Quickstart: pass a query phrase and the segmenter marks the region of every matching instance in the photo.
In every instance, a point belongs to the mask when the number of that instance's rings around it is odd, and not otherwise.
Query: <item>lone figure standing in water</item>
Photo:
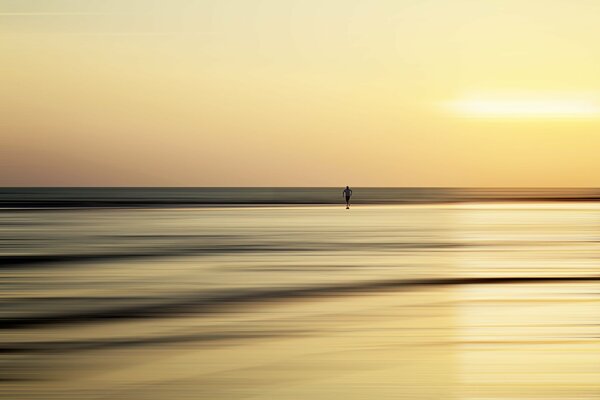
[[[352,195],[352,191],[347,185],[346,187],[343,191],[343,196],[345,197],[346,203],[346,209],[349,209],[350,201],[350,199]]]

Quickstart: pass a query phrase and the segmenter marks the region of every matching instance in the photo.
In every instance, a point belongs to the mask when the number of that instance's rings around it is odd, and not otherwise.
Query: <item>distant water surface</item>
[[[342,188],[253,188],[249,187],[201,188],[118,188],[0,188],[0,207],[33,208],[46,207],[147,207],[158,206],[173,207],[178,206],[253,205],[320,204],[336,204],[342,202]],[[570,189],[484,188],[354,188],[353,204],[405,204],[459,202],[504,201],[600,201],[600,189]]]

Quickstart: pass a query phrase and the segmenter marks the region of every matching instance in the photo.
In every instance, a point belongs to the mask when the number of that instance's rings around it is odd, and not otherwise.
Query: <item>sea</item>
[[[520,399],[600,399],[600,189],[520,188],[354,188],[349,210],[340,188],[119,188],[0,188],[0,399],[133,399],[138,400],[221,399],[454,399],[477,400]]]

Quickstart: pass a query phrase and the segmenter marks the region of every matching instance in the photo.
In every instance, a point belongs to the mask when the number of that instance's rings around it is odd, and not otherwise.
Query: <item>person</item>
[[[352,191],[347,185],[346,187],[343,191],[343,196],[345,197],[346,203],[346,209],[349,209],[350,201],[350,199],[352,195]]]

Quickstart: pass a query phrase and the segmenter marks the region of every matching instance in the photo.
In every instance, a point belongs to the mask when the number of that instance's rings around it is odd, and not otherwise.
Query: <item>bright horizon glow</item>
[[[450,103],[450,108],[455,112],[459,114],[474,117],[532,117],[545,118],[568,117],[582,118],[583,117],[595,117],[600,115],[600,106],[596,103],[590,100],[574,99],[541,99],[537,98],[523,99],[483,99],[472,99],[462,100]]]

